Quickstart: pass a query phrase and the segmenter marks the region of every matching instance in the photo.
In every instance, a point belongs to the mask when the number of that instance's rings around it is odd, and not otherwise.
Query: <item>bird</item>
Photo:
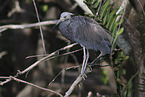
[[[60,18],[57,22],[56,25],[58,25],[58,28],[62,35],[63,36],[72,42],[75,42],[79,44],[83,47],[84,56],[83,61],[81,72],[81,74],[84,74],[87,64],[87,62],[89,58],[89,53],[88,49],[91,49],[96,51],[100,51],[102,56],[103,53],[103,55],[110,54],[111,52],[111,45],[110,41],[111,37],[105,30],[104,28],[99,25],[96,21],[88,17],[82,16],[74,16],[74,14],[69,12],[63,12],[62,14],[61,12]]]

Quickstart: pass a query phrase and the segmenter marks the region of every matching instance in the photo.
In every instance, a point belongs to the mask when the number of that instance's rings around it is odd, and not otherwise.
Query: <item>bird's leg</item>
[[[89,57],[89,50],[87,48],[86,60],[85,64],[84,71],[85,72],[87,65]]]
[[[83,54],[84,52],[83,61],[81,72],[82,76],[84,74],[87,64],[89,57],[89,52],[87,48],[87,55],[86,53],[86,49],[83,45]]]
[[[81,74],[85,73],[84,72],[84,67],[86,59],[86,50],[84,46],[82,46],[83,48],[83,61],[82,65]]]

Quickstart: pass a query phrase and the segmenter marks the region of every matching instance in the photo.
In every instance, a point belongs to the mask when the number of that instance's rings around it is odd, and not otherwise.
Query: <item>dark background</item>
[[[17,72],[17,70],[23,70],[42,57],[37,57],[26,59],[27,56],[38,55],[44,54],[41,41],[40,32],[39,28],[35,26],[35,28],[10,30],[10,29],[5,31],[0,34],[0,54],[5,53],[0,59],[0,76],[6,76],[15,75]],[[124,67],[127,73],[126,73],[125,77],[127,81],[138,71],[139,72],[133,81],[134,97],[143,97],[144,93],[137,91],[140,88],[139,85],[142,81],[144,71],[145,63],[145,13],[143,10],[145,4],[145,0],[140,0],[140,4],[137,0],[130,0],[127,6],[125,14],[125,20],[123,24],[125,31],[123,35],[128,42],[131,46],[131,50],[128,54],[130,59],[124,63]],[[20,79],[26,80],[35,84],[43,87],[47,87],[50,81],[64,68],[64,63],[66,67],[67,66],[74,66],[77,64],[81,64],[83,56],[81,51],[80,51],[72,55],[59,57],[40,64],[35,68],[26,74],[19,76]],[[35,11],[33,3],[31,0],[0,0],[0,25],[17,24],[21,24],[34,23],[38,22]],[[36,4],[38,9],[39,16],[41,21],[54,20],[59,19],[60,14],[65,11],[71,12],[77,15],[84,15],[84,11],[78,6],[74,0],[36,0]],[[41,90],[30,86],[25,84],[20,83],[13,81],[9,82],[0,87],[0,97],[49,97],[53,95],[53,94]],[[82,97],[86,97],[86,96],[90,90],[95,94],[95,93],[99,92],[103,94],[112,94],[116,92],[107,85],[104,86],[100,79],[101,74],[99,69],[93,69],[93,71],[84,82],[84,84],[81,90],[77,87],[73,93],[73,97],[77,97],[82,91]],[[50,53],[67,45],[68,41],[60,35],[60,33],[56,27],[52,30],[51,30],[54,25],[47,26],[43,26],[43,31],[46,48],[47,53]],[[71,84],[76,78],[78,75],[77,69],[72,69],[66,72],[65,85],[59,83],[62,79],[60,75],[48,88],[51,88],[52,90],[59,91],[64,94]],[[13,12],[16,6],[16,2],[19,2],[20,8],[23,10],[17,10]],[[121,0],[114,0],[115,2],[114,7],[121,5]],[[97,56],[96,52],[91,54],[90,61]],[[70,50],[75,50],[81,47],[78,45]],[[64,61],[68,58],[67,62]],[[3,81],[3,79],[0,80]]]

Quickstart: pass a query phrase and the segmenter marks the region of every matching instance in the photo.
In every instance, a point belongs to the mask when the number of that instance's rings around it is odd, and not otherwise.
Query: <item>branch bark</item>
[[[6,25],[0,26],[0,33],[6,30],[11,29],[23,29],[35,27],[39,27],[41,24],[41,26],[48,25],[56,24],[57,20],[50,20],[52,21],[47,21],[36,23],[29,24],[17,25],[13,24],[9,25]]]

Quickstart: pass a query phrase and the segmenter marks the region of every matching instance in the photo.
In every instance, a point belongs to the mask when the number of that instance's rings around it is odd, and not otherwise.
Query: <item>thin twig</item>
[[[62,69],[52,80],[48,85],[49,87],[52,83],[52,82],[56,81],[55,80],[63,71],[64,69],[66,71],[71,69],[74,68],[72,69],[78,68],[82,65],[76,65],[78,66],[73,66],[65,68]]]
[[[34,7],[36,12],[36,15],[38,20],[40,31],[41,36],[42,40],[43,50],[44,50],[44,54],[46,54],[46,49],[45,45],[44,38],[41,25],[40,24],[40,20],[37,8],[35,1],[36,0],[33,0]]]
[[[57,20],[51,20],[49,21],[45,21],[38,23],[25,24],[21,25],[17,25],[13,24],[9,25],[0,26],[0,33],[6,30],[11,29],[22,29],[34,27],[38,27],[39,25],[44,26],[45,25],[49,25],[56,24]]]
[[[65,73],[65,69],[62,70],[61,79],[61,87],[63,90],[65,83],[64,85]],[[68,55],[65,56],[64,64],[64,68],[66,68],[66,66],[68,59]],[[69,47],[68,49],[66,49],[67,54],[70,50]],[[68,40],[67,45],[70,45],[70,41],[69,42]]]
[[[90,72],[92,70],[88,67],[85,72],[85,73],[79,75],[78,77],[73,83],[67,92],[66,92],[64,97],[69,97],[72,92],[77,85],[85,78],[83,77],[87,75],[86,74]]]
[[[49,86],[54,82],[57,77],[61,74],[63,70],[57,74],[48,85]]]
[[[81,74],[78,76],[78,77],[73,83],[67,92],[66,92],[64,97],[69,97],[69,96],[77,85],[83,80],[83,78]]]
[[[0,85],[3,85],[9,82],[10,80],[11,82],[11,78],[9,76],[9,78],[2,82],[1,80]],[[13,77],[18,77],[19,74],[18,73]]]
[[[10,76],[10,78],[16,81],[27,84],[40,89],[43,90],[51,92],[56,94],[60,96],[61,97],[63,97],[63,95],[57,92],[50,89],[44,88],[42,87],[29,82],[16,78],[12,76]]]
[[[54,55],[58,53],[59,51],[60,50],[64,50],[68,48],[66,47],[71,47],[77,44],[78,43],[73,43],[75,44],[72,44],[63,48],[62,48],[54,52],[43,58],[39,60],[33,64],[32,65],[21,72],[19,73],[23,74],[37,66],[38,64],[44,61]]]
[[[20,12],[24,12],[25,11],[21,8],[18,0],[15,0],[14,3],[14,8],[9,12],[7,16],[9,17],[13,15],[15,12],[20,13]]]
[[[10,77],[0,76],[0,79],[6,79]]]
[[[72,44],[68,46],[62,48],[52,53],[41,59],[37,61],[27,68],[22,71],[19,71],[18,69],[18,73],[13,77],[19,77],[17,76],[25,73],[31,70],[35,67],[40,63],[47,60],[47,59],[51,59],[56,57],[52,57],[53,56],[59,52],[59,50],[64,50],[68,48],[72,47],[78,44],[79,43],[76,43]],[[11,81],[10,77],[9,79],[4,80],[6,81],[0,82],[0,85],[2,85],[9,82],[10,81]],[[80,50],[75,50],[77,51],[74,51],[67,53],[61,55],[65,55],[79,51]],[[59,54],[59,56],[60,56],[60,55]],[[50,58],[50,57],[51,57],[51,58]]]
[[[0,51],[0,59],[9,52],[5,51],[2,51],[1,53]]]

